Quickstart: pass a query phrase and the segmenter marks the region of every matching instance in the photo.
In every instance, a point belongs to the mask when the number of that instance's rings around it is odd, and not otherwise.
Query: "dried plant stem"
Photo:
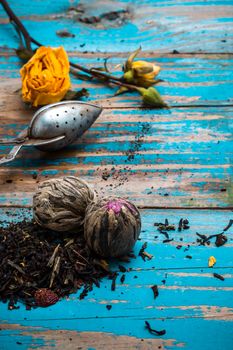
[[[49,267],[53,266],[54,260],[59,249],[60,245],[59,243],[54,250],[54,251],[51,257],[48,262],[47,266],[51,266]]]
[[[139,91],[137,86],[125,83],[122,80],[122,78],[116,77],[98,70],[94,69],[95,68],[89,69],[78,64],[74,64],[73,62],[70,62],[71,67],[82,71],[90,75],[94,76],[98,78],[99,77],[105,78],[107,83],[111,83],[116,85],[125,87],[131,90]]]
[[[82,71],[90,75],[97,77],[101,77],[106,78],[108,83],[111,83],[119,86],[123,86],[131,90],[139,91],[138,87],[134,85],[128,84],[123,82],[121,78],[115,77],[108,74],[94,69],[89,69],[73,63],[71,61],[70,64],[72,67]]]
[[[7,264],[19,271],[20,273],[25,275],[25,273],[22,269],[22,268],[17,265],[10,260],[8,258],[7,263]]]
[[[18,29],[22,34],[25,40],[26,48],[29,50],[31,50],[31,45],[32,39],[29,34],[27,30],[19,19],[12,10],[8,4],[7,1],[3,0],[0,0],[0,2],[6,12],[7,13],[10,20],[10,21],[14,22]]]
[[[54,266],[52,272],[50,280],[49,288],[51,288],[53,284],[55,276],[58,275],[60,267],[60,259],[61,259],[59,255],[55,260]]]
[[[71,250],[75,253],[81,258],[88,264],[89,264],[89,261],[86,259],[78,252],[74,249]]]
[[[88,74],[96,76],[100,76],[109,80],[113,79],[120,82],[122,81],[122,78],[116,77],[104,72],[97,70],[93,68],[89,69],[82,66],[78,64],[71,62],[70,63],[71,67],[75,68],[76,69],[80,70]]]
[[[29,33],[20,20],[13,11],[8,4],[6,0],[0,0],[0,2],[8,15],[9,19],[15,24],[18,33],[21,33],[24,38],[27,50],[32,50],[31,46],[31,42],[38,46],[43,46],[38,41],[31,37]],[[125,87],[129,89],[129,90],[133,90],[138,91],[138,87],[134,85],[124,83],[121,78],[113,76],[104,72],[99,71],[94,69],[89,69],[78,64],[71,62],[70,61],[70,66],[97,78],[103,78],[107,80],[106,82]]]

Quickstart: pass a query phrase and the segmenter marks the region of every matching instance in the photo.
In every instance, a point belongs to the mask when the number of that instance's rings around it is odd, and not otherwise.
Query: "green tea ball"
[[[87,208],[84,224],[84,235],[89,248],[102,257],[118,257],[123,256],[130,252],[134,246],[139,236],[141,228],[141,221],[140,214],[135,205],[125,199],[117,197],[110,197],[108,198],[104,198],[89,204]]]
[[[96,198],[94,192],[85,181],[73,176],[66,176],[68,177],[57,178],[48,180],[41,183],[33,197],[33,213],[35,221],[42,226],[59,232],[66,231],[78,231],[83,229],[84,218],[87,205]]]

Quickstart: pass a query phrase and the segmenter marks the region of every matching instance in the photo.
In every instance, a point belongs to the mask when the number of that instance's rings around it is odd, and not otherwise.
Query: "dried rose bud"
[[[58,302],[59,298],[58,295],[51,290],[46,288],[41,288],[35,292],[34,296],[36,304],[41,307],[47,307],[52,305]]]
[[[89,247],[99,255],[103,257],[117,257],[125,255],[131,251],[135,244],[139,236],[141,228],[141,221],[139,212],[135,205],[122,198],[116,197],[108,197],[92,203],[87,207],[84,225],[84,235]]]
[[[146,89],[144,88],[138,88],[137,90],[142,96],[142,100],[145,105],[152,106],[159,108],[168,107],[168,106],[163,100],[161,96],[157,90],[153,87],[150,87]]]
[[[127,60],[124,66],[124,73],[123,77],[126,82],[130,84],[133,84],[140,87],[145,87],[145,88],[149,87],[153,85],[157,82],[155,78],[158,74],[159,73],[161,68],[153,63],[139,60],[140,61],[134,61],[135,57],[138,55],[141,50],[141,48],[139,48],[139,49],[132,53]]]

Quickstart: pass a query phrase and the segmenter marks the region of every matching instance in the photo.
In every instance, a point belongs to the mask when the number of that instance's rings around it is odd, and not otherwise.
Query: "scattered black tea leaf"
[[[167,239],[169,239],[169,236],[167,232],[165,231],[160,231],[160,233],[164,235],[166,238]]]
[[[125,274],[123,274],[120,279],[120,282],[123,284],[125,280]]]
[[[166,225],[166,230],[169,231],[174,231],[175,230],[175,226],[173,225],[168,225],[167,227]]]
[[[148,252],[145,251],[141,254],[145,257],[143,258],[148,258],[146,259],[151,260],[153,257],[153,255],[148,253]]]
[[[190,228],[190,226],[189,225],[185,225],[184,223],[183,228],[185,230],[186,230]]]
[[[149,333],[154,335],[161,336],[166,334],[166,330],[157,331],[157,330],[151,328],[151,327],[148,321],[145,321],[145,325],[146,329],[150,332]]]
[[[63,38],[71,38],[75,37],[75,34],[71,33],[67,30],[58,30],[57,32],[56,30],[56,35]]]
[[[124,266],[120,265],[118,265],[118,267],[121,273],[122,271],[123,273],[127,271],[127,270]]]
[[[163,240],[163,243],[166,243],[171,241],[174,239],[170,239],[169,235],[167,231],[170,231],[175,230],[175,226],[170,224],[169,223],[168,219],[166,217],[165,222],[165,223],[158,222],[154,223],[154,226],[157,226],[157,230],[162,234],[165,236],[165,240]]]
[[[178,249],[178,250],[182,248],[182,245],[178,245],[177,244],[176,249]]]
[[[25,275],[25,270],[24,272],[22,268],[19,268],[21,267],[17,265],[10,260],[8,258],[7,263],[9,265],[20,272],[21,274]]]
[[[215,243],[216,246],[219,247],[223,245],[227,242],[227,238],[223,233],[227,231],[233,224],[233,219],[230,219],[228,224],[227,225],[223,230],[224,231],[218,234],[209,235],[209,236],[204,235],[197,233],[196,233],[198,237],[200,237],[201,238],[196,241],[201,245],[205,245],[205,243],[210,244],[210,240],[213,238],[216,238]]]
[[[147,242],[144,242],[140,250],[138,255],[141,256],[144,261],[145,261],[145,256],[143,254],[145,250],[147,247]]]
[[[199,244],[200,245],[205,245],[206,242],[207,244],[208,240],[209,242],[210,236],[207,236],[203,234],[198,234],[200,233],[196,232],[196,235],[201,238],[197,239],[197,241]]]
[[[182,229],[185,230],[189,229],[191,227],[187,224],[189,224],[189,220],[187,219],[180,219],[178,227],[178,231],[182,231]]]
[[[157,229],[157,230],[161,232],[161,231],[165,231],[166,230],[166,226],[164,224],[160,224]]]
[[[168,243],[174,240],[173,238],[171,239],[167,239],[163,240],[163,243]]]
[[[160,222],[156,222],[155,221],[154,226],[160,226],[164,225],[164,224]]]
[[[115,272],[112,277],[111,280],[112,278],[111,290],[114,291],[115,291],[116,287],[116,279],[118,275],[119,274]]]
[[[145,250],[147,247],[147,242],[145,242],[142,246],[140,250],[138,255],[141,256],[144,261],[145,261],[147,257],[148,260],[151,260],[153,256],[153,255],[150,254],[145,251]]]
[[[84,288],[79,297],[80,300],[84,299],[88,294],[88,292],[92,290],[92,287],[88,286],[90,285],[85,285]]]
[[[213,273],[213,276],[218,279],[222,281],[226,280],[225,279],[223,276],[217,273]]]
[[[109,304],[107,305],[106,306],[107,310],[110,310],[112,307],[113,306]]]
[[[215,241],[215,245],[218,247],[222,246],[223,245],[227,242],[227,237],[225,235],[221,234],[220,234],[218,235],[217,236]]]
[[[184,252],[188,251],[190,249],[190,245],[186,245],[188,246],[184,249]]]
[[[201,240],[206,240],[207,238],[207,236],[203,234],[201,234],[197,232],[196,231],[196,235],[199,237],[200,237]]]
[[[98,279],[93,276],[92,275],[92,280],[96,287],[99,288],[100,288],[100,283]]]
[[[157,230],[161,232],[162,231],[173,231],[175,230],[175,226],[173,225],[168,225],[160,224],[157,229]]]
[[[178,228],[179,233],[182,229],[183,227],[183,221],[182,217],[179,221]]]
[[[184,256],[188,259],[192,259],[192,257],[193,256],[189,255]]]
[[[230,219],[228,224],[223,230],[225,233],[233,224],[233,219]]]
[[[179,51],[174,49],[172,52],[172,54],[179,54],[180,52]]]
[[[158,287],[157,285],[153,285],[151,288],[153,292],[154,296],[154,300],[155,299],[157,298],[159,294]]]

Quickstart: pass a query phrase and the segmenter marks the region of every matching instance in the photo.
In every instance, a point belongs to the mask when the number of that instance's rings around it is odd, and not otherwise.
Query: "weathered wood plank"
[[[27,0],[23,3],[16,0],[11,0],[11,6],[21,18],[33,37],[47,45],[52,45],[56,46],[62,44],[69,50],[94,51],[108,52],[116,51],[120,52],[134,50],[141,44],[144,50],[155,50],[159,52],[170,52],[175,49],[181,52],[232,52],[233,39],[232,34],[232,19],[233,7],[231,0],[221,1],[162,1],[156,2],[152,0],[144,1],[114,1],[108,0],[97,2],[83,0],[79,7],[81,11],[69,10],[70,6],[78,9],[77,2],[63,1],[50,2],[45,6],[42,0],[34,2]],[[5,13],[0,8],[0,29],[1,45],[14,48],[18,43],[18,39],[7,19]],[[56,31],[67,29],[76,37],[62,38],[56,35]],[[102,16],[99,21],[98,16]]]
[[[187,55],[181,56],[177,55],[157,56],[153,53],[147,54],[144,52],[140,58],[159,64],[162,68],[158,77],[165,81],[157,85],[159,91],[167,102],[172,106],[225,105],[233,104],[231,89],[233,82],[233,55],[206,55]],[[19,77],[19,70],[22,64],[15,55],[5,55],[0,56],[0,75],[1,79],[0,96],[0,109],[5,113],[9,110],[24,110],[25,108],[21,101],[19,91],[21,84]],[[117,88],[110,88],[101,84],[97,83],[82,81],[77,79],[71,75],[74,89],[87,88],[90,93],[90,97],[86,100],[97,101],[103,106],[107,108],[124,107],[141,107],[141,100],[137,93],[114,96]],[[103,66],[106,55],[80,55],[71,51],[70,58],[72,61],[88,67],[96,67]],[[128,55],[115,57],[113,53],[113,57],[108,61],[109,68],[118,76],[122,75],[121,67],[126,59]]]
[[[1,205],[30,205],[33,193],[38,183],[48,178],[66,175],[77,175],[87,180],[103,195],[115,194],[128,197],[140,206],[183,207],[232,207],[232,107],[225,108],[209,108],[158,110],[104,110],[99,119],[87,133],[75,144],[60,152],[47,154],[39,151],[34,148],[25,149],[20,153],[15,161],[0,167]],[[0,137],[15,135],[26,126],[33,111],[13,111],[6,100],[10,110],[0,111]],[[11,148],[2,145],[0,152],[2,156]]]
[[[48,349],[61,348],[72,350],[75,348],[82,350],[100,350],[104,349],[109,350],[115,350],[120,349],[124,350],[133,349],[143,350],[172,349],[190,349],[197,350],[201,349],[204,344],[206,350],[222,350],[224,345],[224,350],[232,350],[232,322],[224,322],[220,320],[211,320],[189,319],[158,321],[153,319],[151,323],[159,329],[167,328],[167,335],[163,337],[156,337],[152,338],[144,328],[144,320],[135,318],[127,320],[123,318],[118,319],[114,319],[114,323],[116,329],[122,329],[125,335],[117,335],[110,332],[105,332],[106,324],[113,322],[112,318],[108,318],[104,323],[102,319],[97,319],[95,323],[99,325],[100,332],[92,331],[82,331],[82,326],[78,325],[78,332],[76,329],[72,330],[73,323],[68,320],[62,323],[58,321],[57,329],[48,330],[47,328],[36,328],[28,326],[14,325],[3,325],[2,338],[3,350],[22,349],[34,348],[35,347]],[[130,324],[135,329],[127,334],[127,329]],[[138,336],[134,335],[138,330],[142,333]],[[91,320],[88,320],[89,325],[93,328]],[[17,341],[23,344],[18,345]],[[70,329],[64,330],[65,327]]]
[[[158,339],[142,339],[128,335],[118,336],[111,333],[106,333],[102,331],[98,332],[85,332],[61,330],[49,330],[23,326],[17,324],[13,325],[6,325],[2,325],[2,332],[0,332],[0,340],[3,345],[2,350],[10,350],[15,349],[17,345],[22,349],[26,350],[31,347],[36,347],[50,349],[59,348],[61,347],[67,350],[79,349],[82,350],[102,350],[103,348],[107,350],[115,350],[120,349],[124,350],[132,348],[135,348],[139,350],[165,349],[168,345],[170,349],[179,348],[184,345],[183,344],[176,342],[175,339],[169,339],[163,340],[162,338]]]
[[[233,288],[233,263],[231,251],[232,241],[232,228],[226,232],[228,239],[227,244],[219,248],[212,245],[203,247],[193,243],[196,239],[196,231],[206,234],[221,232],[232,216],[232,211],[190,210],[142,210],[142,228],[141,241],[137,242],[135,254],[145,240],[149,243],[147,251],[154,255],[153,260],[145,262],[139,257],[132,259],[130,263],[122,264],[133,269],[126,274],[124,285],[120,283],[118,278],[115,292],[111,291],[111,281],[104,279],[101,284],[100,288],[96,288],[82,301],[77,300],[79,293],[68,298],[47,309],[36,309],[29,312],[21,305],[20,309],[12,312],[8,311],[6,305],[0,304],[1,321],[0,342],[5,345],[4,349],[9,350],[17,341],[22,342],[22,349],[34,346],[45,346],[49,348],[53,346],[69,348],[75,345],[84,348],[107,349],[116,348],[117,344],[124,350],[134,345],[141,349],[156,349],[158,345],[162,348],[169,347],[173,349],[180,347],[200,349],[203,343],[206,343],[205,349],[231,349],[232,337],[233,304],[231,296]],[[172,232],[171,237],[175,239],[175,243],[162,244],[163,237],[157,233],[153,222],[167,220],[177,225],[180,217],[190,219],[190,229],[182,232]],[[4,223],[21,220],[31,215],[29,209],[1,209],[0,213]],[[166,336],[152,339],[150,335],[144,328],[144,320],[149,320],[155,329],[166,329]],[[206,266],[209,255],[214,255],[217,259],[216,265],[212,270]],[[159,292],[159,297],[155,301],[150,286],[158,284]],[[217,272],[225,277],[224,281],[213,278],[212,272]],[[112,268],[117,270],[118,262],[112,262]],[[180,249],[176,249],[176,243],[184,246]],[[191,260],[185,258],[186,254],[193,256]],[[106,305],[112,305],[111,311],[107,310]],[[155,241],[154,235],[159,235]],[[217,331],[218,337],[214,339]]]

